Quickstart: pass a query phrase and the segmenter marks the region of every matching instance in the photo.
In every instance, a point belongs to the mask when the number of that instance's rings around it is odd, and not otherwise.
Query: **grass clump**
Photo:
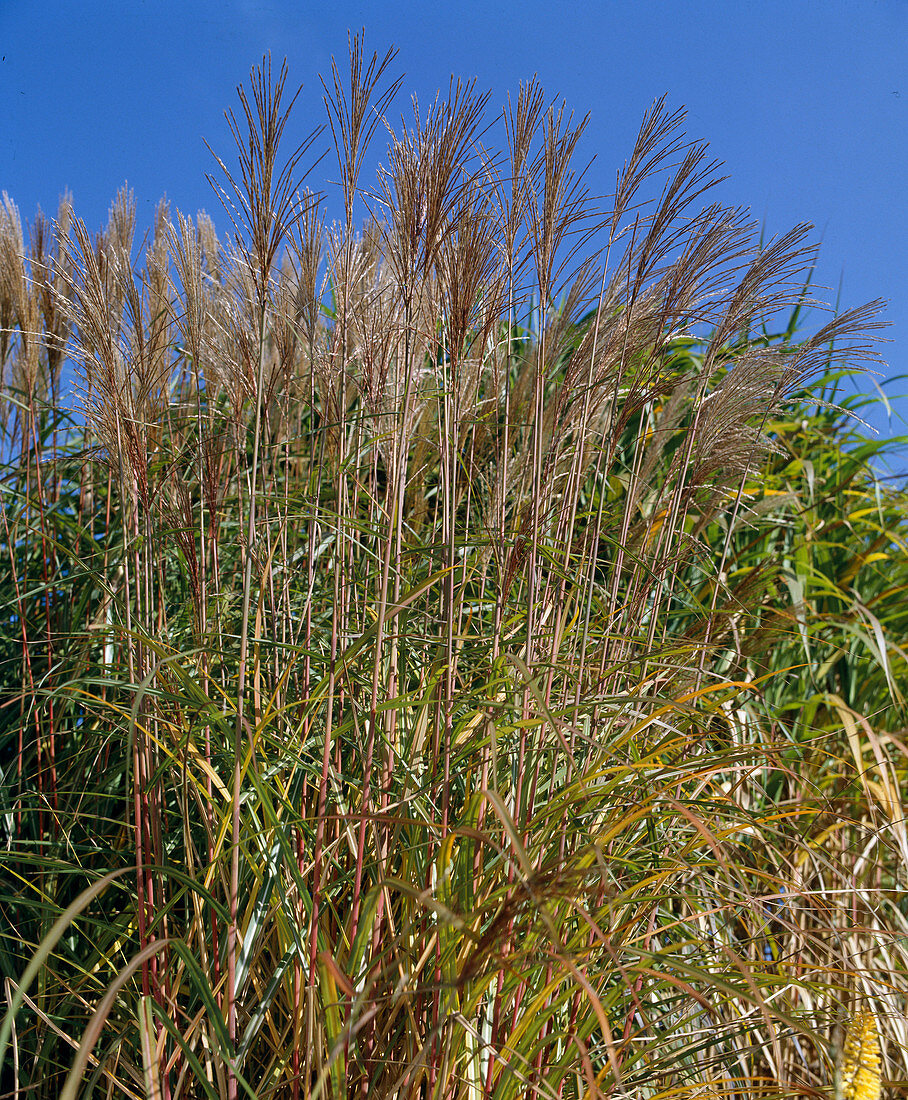
[[[217,177],[232,231],[159,207],[150,242],[137,249],[132,195],[119,194],[104,232],[93,238],[65,201],[54,224],[38,219],[27,241],[9,200],[0,225],[0,351],[4,372],[3,760],[4,1088],[12,1094],[180,1097],[807,1096],[833,1079],[841,1004],[859,1002],[878,1019],[889,1077],[904,1078],[905,938],[902,701],[906,511],[847,439],[821,390],[837,372],[872,359],[877,303],[839,315],[807,339],[766,327],[800,305],[813,254],[805,225],[766,245],[744,213],[707,202],[718,168],[660,101],[649,111],[605,211],[591,200],[573,160],[582,128],[530,83],[502,113],[503,151],[488,150],[487,97],[459,83],[394,133],[374,191],[360,182],[367,149],[398,85],[387,78],[393,55],[366,61],[355,38],[348,71],[325,88],[345,216],[328,229],[321,198],[301,186],[314,135],[285,158],[286,71],[255,70],[232,123],[240,164]],[[59,390],[67,356],[80,366],[82,422],[67,411]]]

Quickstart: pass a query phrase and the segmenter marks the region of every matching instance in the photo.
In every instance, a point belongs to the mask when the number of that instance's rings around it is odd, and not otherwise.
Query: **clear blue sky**
[[[689,137],[706,139],[731,176],[718,197],[732,205],[747,205],[772,235],[809,220],[822,240],[817,279],[844,308],[878,297],[889,299],[890,343],[883,348],[890,378],[908,369],[908,0],[755,0],[746,6],[722,0],[600,0],[593,2],[514,0],[361,3],[339,0],[0,0],[0,184],[30,220],[37,206],[52,214],[65,187],[73,192],[76,211],[92,229],[101,226],[116,190],[128,179],[146,224],[161,194],[187,213],[206,208],[223,230],[226,220],[204,176],[214,165],[202,138],[229,160],[232,149],[222,112],[236,105],[235,88],[269,49],[276,63],[287,56],[292,84],[305,86],[293,119],[299,138],[325,119],[318,74],[328,74],[332,54],[345,61],[348,31],[365,27],[367,51],[399,47],[396,71],[407,74],[399,109],[412,91],[424,101],[453,75],[474,79],[499,102],[532,74],[579,115],[591,114],[580,155],[596,158],[587,181],[594,192],[606,194],[631,145],[644,110],[663,93],[672,107],[687,106]],[[873,420],[883,434],[907,432],[908,399],[894,403],[899,421]],[[908,380],[887,388],[893,396],[908,391]],[[330,161],[312,183],[321,186]]]

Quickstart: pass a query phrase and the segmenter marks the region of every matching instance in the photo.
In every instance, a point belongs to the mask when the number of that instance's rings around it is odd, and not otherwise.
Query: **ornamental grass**
[[[39,215],[26,231],[10,198],[0,213],[2,540],[0,659],[0,966],[7,1009],[0,1034],[0,1093],[10,1097],[253,1098],[735,1098],[829,1095],[838,1067],[842,1098],[872,1100],[908,1081],[905,779],[906,497],[868,462],[882,454],[843,413],[842,376],[875,360],[879,302],[840,313],[803,336],[813,249],[806,225],[767,242],[747,214],[713,198],[720,168],[661,100],[648,111],[610,197],[590,196],[578,158],[584,126],[528,82],[496,117],[487,96],[460,82],[394,126],[392,54],[368,58],[358,37],[324,84],[328,126],[287,151],[292,96],[286,69],[256,68],[229,118],[238,149],[212,171],[224,223],[159,206],[151,232],[139,242],[134,196],[121,190],[104,231],[91,233],[65,198],[55,220]],[[312,183],[325,145],[335,157],[338,221]],[[363,179],[377,138],[391,141],[376,180]],[[839,1059],[842,1006],[854,1015]]]

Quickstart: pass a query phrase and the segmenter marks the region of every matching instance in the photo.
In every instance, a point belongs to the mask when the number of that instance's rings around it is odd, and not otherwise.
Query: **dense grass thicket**
[[[529,83],[494,122],[486,97],[459,83],[394,131],[377,183],[360,177],[398,86],[354,38],[349,69],[327,81],[328,127],[288,153],[281,144],[290,105],[285,72],[256,69],[231,120],[239,156],[215,174],[227,231],[160,206],[150,239],[137,242],[134,199],[121,191],[105,230],[92,236],[68,204],[24,230],[11,199],[0,212],[0,521],[0,996],[0,1094],[25,1098],[491,1098],[874,1097],[908,1083],[908,836],[904,820],[908,501],[870,465],[882,451],[836,403],[837,384],[873,357],[877,303],[840,314],[806,336],[805,289],[814,255],[804,226],[767,243],[745,213],[712,201],[718,167],[661,102],[650,109],[608,200],[591,199],[573,159],[582,127]],[[330,226],[305,173],[325,144],[336,151],[342,219]],[[63,392],[69,362],[80,372],[78,403]]]

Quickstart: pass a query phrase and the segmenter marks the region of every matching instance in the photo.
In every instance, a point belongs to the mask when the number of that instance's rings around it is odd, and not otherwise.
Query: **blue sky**
[[[648,105],[665,93],[670,107],[686,106],[688,136],[706,140],[730,177],[717,196],[728,204],[748,206],[770,235],[783,232],[798,222],[812,222],[822,243],[816,278],[846,308],[879,297],[889,299],[888,377],[908,370],[908,0],[757,0],[745,6],[717,0],[644,0],[544,3],[534,0],[356,3],[349,0],[78,0],[0,0],[0,184],[29,220],[38,205],[52,214],[63,189],[72,190],[77,214],[92,228],[101,227],[117,189],[127,180],[136,193],[140,217],[147,224],[160,195],[187,213],[206,208],[223,230],[226,220],[206,179],[214,164],[203,138],[229,162],[232,148],[222,112],[236,105],[235,88],[269,49],[276,63],[287,56],[291,83],[304,85],[292,126],[300,138],[325,119],[318,76],[329,72],[332,54],[345,61],[348,29],[365,28],[367,51],[398,47],[395,73],[406,73],[400,111],[412,92],[425,101],[454,74],[491,90],[494,106],[535,73],[551,97],[563,97],[578,116],[591,115],[581,148],[583,159],[595,158],[587,180],[593,192],[608,193]],[[880,411],[872,420],[883,434],[908,432],[908,399],[896,401],[891,425]],[[328,160],[311,181],[319,188],[331,173]],[[886,389],[894,396],[908,391],[908,379]]]

